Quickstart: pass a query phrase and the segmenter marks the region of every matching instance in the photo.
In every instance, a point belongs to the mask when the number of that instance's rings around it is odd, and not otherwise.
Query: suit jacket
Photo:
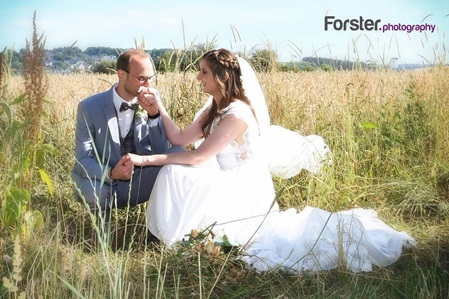
[[[113,101],[113,86],[110,90],[94,95],[82,101],[78,104],[77,115],[75,150],[75,158],[76,160],[73,172],[77,174],[83,178],[100,180],[105,177],[108,168],[115,166],[121,157],[120,141],[119,134],[117,115]],[[141,118],[136,114],[134,136],[137,154],[146,155],[162,153],[171,147],[164,130],[163,124],[161,118],[157,119],[157,125],[150,126],[147,118]]]

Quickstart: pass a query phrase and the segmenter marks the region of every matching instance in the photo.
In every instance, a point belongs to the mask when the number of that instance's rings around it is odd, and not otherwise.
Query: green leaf
[[[23,155],[21,161],[22,171],[26,172],[29,168],[30,169],[31,162],[31,158],[27,155]]]
[[[14,99],[12,103],[11,101],[11,105],[14,105],[19,104],[24,101],[26,100],[26,96],[27,95],[23,94],[22,95]]]
[[[36,166],[40,168],[43,168],[45,164],[45,152],[41,149],[43,148],[38,148],[35,153],[36,160]]]
[[[30,237],[33,231],[43,226],[44,224],[43,217],[40,211],[36,210],[32,210],[34,211],[27,211],[24,213],[23,220],[20,226],[19,225],[19,230],[22,238],[27,239]]]
[[[362,127],[365,129],[375,129],[379,127],[375,124],[376,123],[371,122],[366,122],[362,124]]]
[[[51,177],[46,173],[44,169],[38,169],[39,173],[42,180],[47,186],[49,192],[51,196],[53,196],[55,191],[55,190]]]
[[[82,295],[80,291],[74,286],[69,282],[60,276],[58,274],[54,273],[62,282],[73,294],[77,296],[77,298],[85,299],[86,297]]]
[[[8,117],[8,123],[11,123],[11,111],[9,107],[6,103],[0,103],[0,105],[3,109],[7,115]]]
[[[43,216],[41,212],[37,210],[32,210],[34,211],[27,211],[24,215],[24,224],[23,224],[27,232],[31,232],[37,229],[42,227],[44,224]]]
[[[12,120],[12,121],[9,126],[8,131],[8,135],[7,135],[11,140],[17,136],[18,139],[19,137],[19,141],[23,143],[22,137],[21,136],[23,132],[22,133],[22,128],[25,127],[25,124],[16,120]]]
[[[47,154],[52,156],[60,153],[53,145],[49,144],[42,144],[36,151],[36,165],[40,168],[44,168],[45,164],[45,157]]]
[[[45,143],[41,145],[41,149],[46,153],[51,155],[55,155],[60,154],[60,152],[54,145],[46,143]]]
[[[215,236],[214,240],[214,244],[217,246],[234,246],[239,245],[235,243],[231,243],[228,238],[227,235],[222,235],[224,236]]]
[[[19,223],[22,215],[26,208],[26,206],[30,200],[30,195],[27,190],[21,189],[13,186],[9,188],[5,199],[3,203],[3,217],[4,223],[8,226],[13,226]]]

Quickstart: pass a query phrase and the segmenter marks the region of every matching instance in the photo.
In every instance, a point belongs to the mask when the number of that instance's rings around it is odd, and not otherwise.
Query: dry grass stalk
[[[4,56],[5,56],[4,52],[6,51],[4,51],[0,53],[0,98],[3,98],[5,90],[4,89],[4,84],[5,86],[4,79],[4,67],[3,65],[5,60]]]
[[[24,113],[25,119],[28,119],[28,128],[26,131],[26,140],[30,141],[30,144],[35,145],[38,141],[42,118],[44,110],[43,104],[48,88],[48,83],[45,71],[45,40],[42,35],[38,38],[36,26],[36,12],[33,18],[33,35],[31,44],[27,39],[26,46],[23,56],[22,67],[22,74],[24,79],[25,91],[28,101],[25,102],[24,107]]]

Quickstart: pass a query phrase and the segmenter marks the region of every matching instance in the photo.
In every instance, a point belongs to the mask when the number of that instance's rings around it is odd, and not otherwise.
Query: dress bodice
[[[216,118],[211,129],[211,134],[214,130],[225,117],[232,114],[243,120],[248,126],[242,137],[242,141],[234,140],[221,152],[217,156],[218,163],[223,170],[231,169],[244,163],[249,159],[254,158],[257,151],[257,145],[259,137],[259,130],[257,122],[249,106],[241,101],[234,101],[224,110],[221,116]]]

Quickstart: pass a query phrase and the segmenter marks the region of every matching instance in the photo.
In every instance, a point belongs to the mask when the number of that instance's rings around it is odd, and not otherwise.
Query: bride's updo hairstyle
[[[228,50],[223,49],[209,51],[203,55],[201,59],[207,63],[212,72],[218,87],[220,90],[223,97],[217,106],[217,101],[212,101],[211,105],[203,119],[202,124],[202,129],[205,137],[210,134],[210,128],[214,119],[218,116],[222,114],[222,110],[230,105],[230,103],[236,100],[240,100],[245,103],[253,110],[250,100],[247,97],[244,90],[241,78],[242,75],[237,56]]]

